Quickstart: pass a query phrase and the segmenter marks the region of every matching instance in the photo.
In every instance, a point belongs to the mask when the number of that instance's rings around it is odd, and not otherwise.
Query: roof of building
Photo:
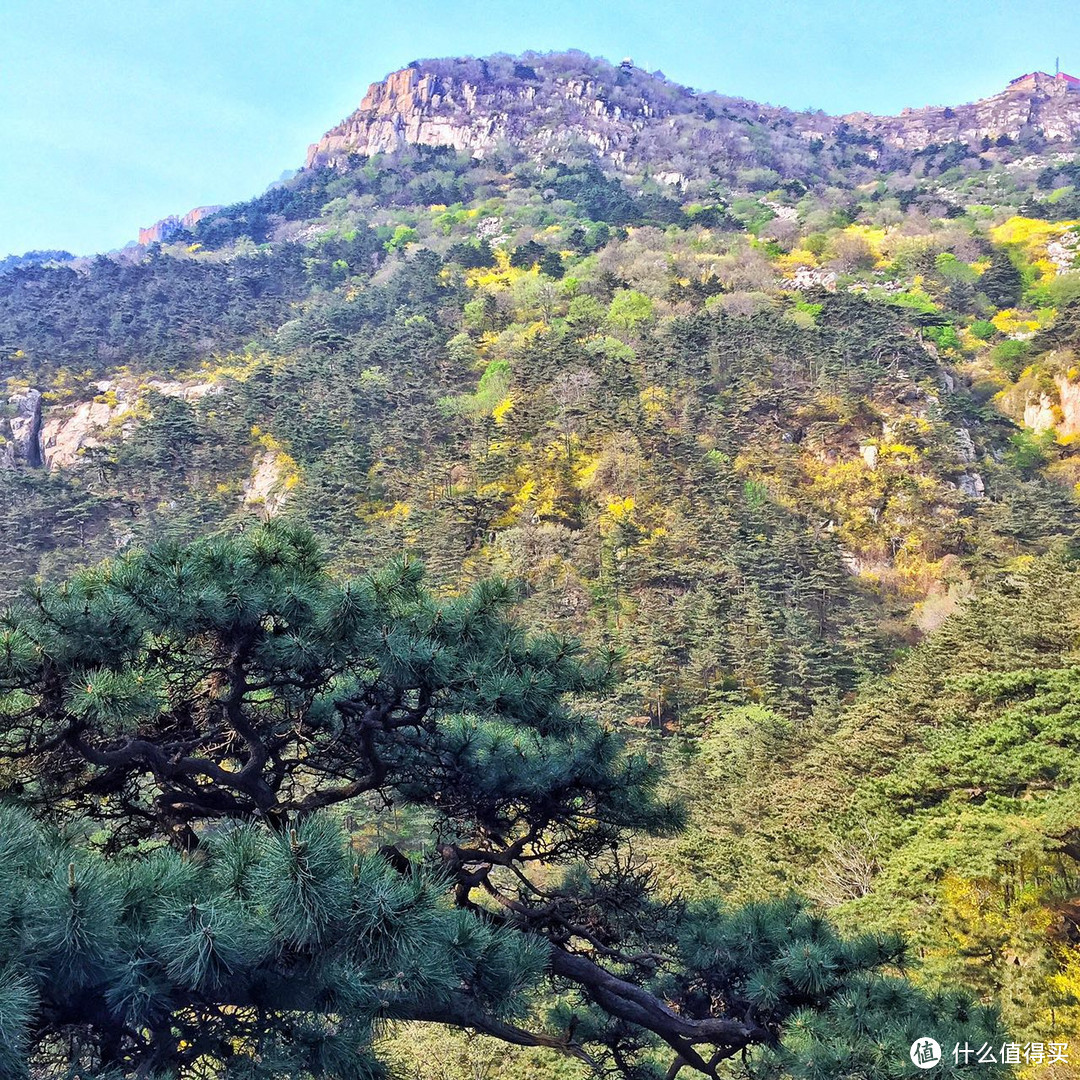
[[[1080,87],[1080,78],[1075,77],[1064,72],[1059,71],[1055,76],[1043,71],[1033,71],[1011,79],[1008,85],[1013,86],[1034,79],[1041,78],[1049,80],[1056,80],[1064,82],[1071,87]]]

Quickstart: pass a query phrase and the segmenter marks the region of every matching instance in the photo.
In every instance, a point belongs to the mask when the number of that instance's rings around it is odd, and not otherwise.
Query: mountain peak
[[[663,87],[675,98],[693,96],[691,92],[634,69],[629,59],[616,66],[578,52],[567,53],[417,61],[371,85],[356,111],[309,148],[307,166],[339,165],[348,154],[370,155],[392,151],[408,145],[447,146],[482,157],[501,141],[512,141],[533,149],[583,140],[606,154],[619,139],[620,127],[657,114],[657,89]]]
[[[369,156],[412,146],[447,146],[482,158],[500,143],[510,143],[535,156],[550,157],[575,147],[624,169],[677,178],[715,174],[715,166],[747,157],[750,130],[764,128],[793,147],[819,140],[828,147],[860,130],[883,151],[887,148],[909,153],[952,142],[1001,149],[1027,139],[1080,145],[1080,80],[1064,73],[1029,72],[1012,80],[996,95],[971,104],[904,109],[898,116],[876,116],[862,111],[835,118],[820,112],[799,112],[712,93],[700,93],[634,67],[629,58],[617,65],[578,52],[417,61],[370,86],[358,109],[309,148],[307,166],[343,166],[350,155]]]

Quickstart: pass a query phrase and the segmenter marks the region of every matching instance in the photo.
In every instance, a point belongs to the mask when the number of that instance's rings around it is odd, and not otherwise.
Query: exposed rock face
[[[1036,73],[987,99],[953,108],[928,107],[904,110],[899,116],[883,117],[858,112],[841,117],[780,109],[713,94],[703,95],[659,81],[653,89],[639,82],[621,87],[617,68],[609,76],[576,75],[564,68],[527,79],[486,78],[487,61],[424,61],[394,73],[369,87],[358,109],[309,148],[306,165],[340,167],[349,154],[369,156],[410,145],[451,147],[482,157],[505,139],[533,153],[582,142],[619,166],[651,166],[653,177],[675,185],[685,180],[684,159],[689,145],[695,158],[706,161],[710,153],[743,153],[749,125],[765,125],[801,143],[816,138],[830,144],[856,128],[883,145],[909,151],[954,141],[971,144],[1036,135],[1069,144],[1080,143],[1080,89],[1068,81]]]
[[[95,384],[100,393],[95,399],[51,408],[43,415],[40,391],[30,390],[9,400],[17,407],[16,415],[0,422],[0,467],[47,467],[51,469],[71,468],[85,462],[87,451],[105,446],[128,434],[138,422],[138,405],[146,392],[152,390],[165,396],[195,401],[220,391],[220,386],[212,383],[184,383],[176,381],[123,379],[119,380],[102,380]],[[255,457],[249,479],[244,482],[242,499],[245,506],[259,510],[266,519],[276,515],[288,499],[295,482],[296,463],[278,448],[266,448]]]
[[[1061,410],[1062,418],[1058,425],[1059,435],[1067,437],[1080,434],[1080,384],[1069,381],[1067,377],[1063,376],[1057,382],[1059,396],[1059,406]]]
[[[985,487],[981,476],[978,472],[970,471],[962,474],[958,477],[957,483],[960,490],[964,495],[973,498],[980,499],[985,496]]]
[[[51,469],[69,468],[85,458],[85,451],[103,446],[111,434],[124,434],[124,418],[130,416],[133,423],[135,408],[142,393],[151,389],[166,396],[180,397],[186,400],[196,400],[215,390],[213,384],[206,383],[194,384],[157,380],[137,384],[133,382],[104,380],[96,384],[103,398],[50,409],[40,426],[41,461]]]
[[[415,64],[371,85],[357,110],[308,149],[307,166],[341,167],[350,153],[367,156],[413,145],[451,147],[482,158],[504,141],[539,158],[570,148],[607,159],[618,168],[648,167],[654,180],[676,186],[701,171],[702,162],[722,161],[729,167],[752,162],[754,150],[749,128],[760,123],[771,127],[776,138],[803,149],[804,140],[798,127],[823,135],[838,122],[822,114],[799,113],[714,94],[703,95],[641,72],[626,63],[616,68],[601,62],[564,56],[537,60],[535,67],[520,64],[511,76],[495,60],[427,61]]]
[[[964,464],[973,464],[977,459],[976,448],[969,429],[965,427],[960,427],[955,430],[955,438],[958,455]]]
[[[1080,92],[1066,81],[1034,73],[1028,80],[1012,85],[1000,93],[980,101],[951,108],[929,107],[903,110],[898,117],[878,117],[864,113],[849,114],[842,119],[872,135],[880,135],[887,144],[906,149],[919,150],[933,143],[942,144],[955,141],[973,145],[988,137],[992,142],[1003,136],[1015,141],[1029,135],[1038,135],[1047,139],[1073,143],[1080,139]]]
[[[11,467],[22,465],[35,468],[43,465],[42,450],[42,415],[41,392],[35,389],[29,389],[25,393],[13,395],[8,402],[16,406],[16,413],[0,423],[0,434],[4,440],[0,447],[0,466]]]
[[[1080,434],[1080,384],[1070,381],[1065,373],[1060,373],[1053,378],[1058,398],[1056,402],[1044,392],[1034,399],[1029,399],[1024,406],[1023,423],[1037,433],[1054,430],[1058,437],[1064,438]]]
[[[837,288],[838,273],[833,270],[815,267],[797,267],[792,271],[790,279],[795,288],[802,289],[823,288],[831,292],[835,292]]]
[[[260,509],[265,520],[275,516],[289,496],[288,471],[279,453],[273,450],[265,450],[255,461],[250,478],[244,484],[243,501],[246,506]]]
[[[157,242],[164,242],[177,232],[180,227],[180,218],[173,214],[156,222],[152,226],[139,229],[138,242],[141,246]]]
[[[42,427],[42,440],[44,460],[50,469],[70,467],[79,461],[86,450],[104,446],[103,435],[113,422],[134,409],[134,401],[118,401],[115,405],[98,401],[87,401],[73,407],[62,407],[49,414]]]
[[[535,87],[493,90],[476,83],[413,66],[391,74],[382,82],[371,84],[357,111],[309,148],[306,165],[339,166],[350,153],[370,155],[392,151],[408,145],[449,146],[481,157],[501,141],[556,143],[581,138],[608,154],[615,150],[626,132],[641,128],[644,115],[624,117],[620,106],[609,107],[598,94],[599,87],[590,80],[555,81],[549,89],[552,97],[544,110],[537,110],[531,118],[522,115],[522,107],[529,108],[537,101]],[[548,115],[555,120],[561,112],[566,123],[547,127]]]
[[[140,228],[138,242],[141,246],[157,242],[167,242],[182,229],[190,228],[203,218],[221,209],[221,206],[201,206],[193,209],[181,217],[172,215],[162,219],[147,228]]]

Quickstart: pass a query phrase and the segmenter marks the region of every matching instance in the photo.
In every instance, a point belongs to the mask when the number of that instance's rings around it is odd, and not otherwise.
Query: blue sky
[[[557,0],[518,3],[466,0],[111,0],[0,0],[0,254],[55,247],[86,253],[123,246],[141,226],[201,204],[233,202],[259,193],[284,170],[302,165],[306,145],[356,107],[368,83],[420,57],[575,48],[616,60],[625,57],[687,85],[795,107],[894,112],[907,105],[953,104],[992,94],[1016,74],[1035,68],[1052,69],[1058,52],[1063,70],[1080,70],[1080,5],[1071,0],[683,0],[675,2]]]

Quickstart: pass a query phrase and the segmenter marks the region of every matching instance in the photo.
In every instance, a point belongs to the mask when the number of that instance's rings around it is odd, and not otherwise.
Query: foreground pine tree
[[[822,1078],[911,1076],[908,1048],[918,1036],[978,1045],[1000,1037],[995,1016],[959,996],[927,997],[904,980],[902,943],[875,939],[841,940],[825,921],[793,899],[737,911],[663,898],[625,843],[631,833],[678,829],[681,814],[656,796],[656,771],[567,699],[602,687],[608,667],[562,639],[528,636],[505,614],[513,590],[491,582],[444,602],[424,590],[419,569],[405,561],[363,581],[335,582],[310,534],[274,524],[234,537],[127,554],[60,587],[43,589],[4,618],[0,635],[0,779],[8,802],[0,822],[0,1077],[128,1077],[363,1078],[381,1072],[369,1046],[381,1019],[412,1019],[475,1029],[519,1045],[547,1046],[627,1077],[673,1076],[684,1067],[712,1076]],[[391,805],[409,808],[429,839],[412,862],[395,848],[358,856],[341,823]],[[950,1052],[936,1075],[953,1072]]]

